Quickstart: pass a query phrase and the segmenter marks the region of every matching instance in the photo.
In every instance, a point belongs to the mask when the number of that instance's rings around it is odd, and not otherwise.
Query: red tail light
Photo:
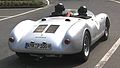
[[[70,39],[67,39],[63,42],[68,45],[69,43],[70,45]]]

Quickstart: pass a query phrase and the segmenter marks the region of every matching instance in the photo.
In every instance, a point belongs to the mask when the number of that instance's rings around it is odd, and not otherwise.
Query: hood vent
[[[45,33],[55,33],[58,28],[60,25],[50,25],[50,26],[46,31]]]

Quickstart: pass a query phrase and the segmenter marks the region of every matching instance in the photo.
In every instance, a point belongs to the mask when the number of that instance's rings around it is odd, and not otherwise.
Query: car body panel
[[[105,28],[106,17],[108,17],[108,15],[104,13],[99,14],[95,16],[92,12],[88,11],[88,15],[89,15],[92,17],[88,19],[84,19],[75,17],[67,17],[63,16],[51,17],[46,17],[37,21],[35,21],[27,20],[20,23],[13,29],[10,35],[10,37],[14,37],[15,41],[13,43],[9,42],[9,45],[10,49],[16,52],[30,53],[47,54],[71,54],[78,53],[82,50],[83,44],[83,39],[85,31],[88,30],[90,32],[91,40],[91,45],[96,42],[99,38],[103,36]],[[31,48],[27,47],[28,44],[31,45],[33,44],[34,42],[34,45],[41,45],[45,44],[47,47],[48,45],[51,47],[47,48],[41,48],[43,49],[35,48]],[[49,33],[45,32],[50,28],[51,25],[59,26],[58,27],[54,33]],[[35,32],[35,31],[39,26],[40,25],[46,25],[45,29],[44,27],[43,30],[44,31],[40,32]],[[65,40],[68,39],[70,40],[70,42],[69,44],[65,44]],[[37,30],[39,31],[39,29],[43,29],[41,28],[40,28]],[[76,12],[75,15],[77,14]]]

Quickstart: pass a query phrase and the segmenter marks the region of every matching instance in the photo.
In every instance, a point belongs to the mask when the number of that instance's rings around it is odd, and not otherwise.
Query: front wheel
[[[103,38],[102,36],[103,40],[107,40],[109,35],[109,30],[107,28],[106,26],[104,33]]]
[[[108,18],[106,18],[106,24],[104,34],[102,37],[103,42],[104,41],[107,40],[109,36],[109,32],[110,22]]]

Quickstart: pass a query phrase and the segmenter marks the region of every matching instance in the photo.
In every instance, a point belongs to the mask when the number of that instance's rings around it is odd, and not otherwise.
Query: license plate
[[[48,43],[44,44],[46,43],[26,43],[25,46],[25,48],[30,49],[51,49],[51,44],[46,44]]]

